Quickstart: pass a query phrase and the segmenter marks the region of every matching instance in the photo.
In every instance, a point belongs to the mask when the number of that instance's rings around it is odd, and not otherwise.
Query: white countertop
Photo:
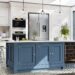
[[[25,43],[30,42],[34,43],[37,42],[37,43],[40,42],[75,42],[75,40],[71,40],[65,41],[49,41],[51,40],[45,41],[37,41],[27,40],[25,41],[8,41],[5,43],[23,43],[27,42]]]

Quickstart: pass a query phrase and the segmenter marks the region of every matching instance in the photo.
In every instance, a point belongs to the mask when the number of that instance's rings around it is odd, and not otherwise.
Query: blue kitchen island
[[[41,69],[41,70],[46,69],[55,69],[60,68],[61,70],[64,66],[64,42],[57,42],[41,41],[22,41],[24,42],[20,41],[15,41],[11,42],[7,42],[6,45],[6,63],[7,67],[8,67],[15,73],[21,71],[29,71]]]

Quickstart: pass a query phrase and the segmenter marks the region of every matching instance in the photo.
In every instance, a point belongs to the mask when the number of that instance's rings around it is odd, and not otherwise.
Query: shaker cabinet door
[[[61,64],[62,66],[64,62],[64,48],[62,43],[51,43],[49,47],[49,60],[50,66],[54,67],[57,66],[61,66],[62,68]]]
[[[18,47],[18,64],[20,68],[23,67],[21,68],[25,67],[23,68],[30,68],[28,69],[33,68],[34,63],[35,65],[34,61],[34,57],[33,54],[34,56],[35,44],[27,44],[23,43],[25,44],[19,44]]]
[[[35,60],[35,64],[36,64],[35,68],[48,68],[49,67],[48,60],[48,54],[49,48],[49,44],[44,43],[46,44],[42,43],[38,43],[40,44],[36,44],[36,49],[35,53],[36,51],[35,55],[36,53]]]

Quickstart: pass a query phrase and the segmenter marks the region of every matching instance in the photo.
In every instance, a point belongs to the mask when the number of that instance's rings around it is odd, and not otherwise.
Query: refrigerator
[[[28,39],[31,40],[39,40],[37,41],[44,40],[42,41],[46,40],[49,40],[49,14],[45,13],[47,14],[35,13],[28,13]]]

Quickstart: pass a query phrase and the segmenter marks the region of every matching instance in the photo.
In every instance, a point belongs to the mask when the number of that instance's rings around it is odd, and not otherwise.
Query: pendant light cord
[[[42,1],[42,12],[44,12],[43,7],[43,0]]]
[[[24,0],[23,1],[23,12],[24,10]]]
[[[59,13],[61,13],[61,0],[59,0]]]

